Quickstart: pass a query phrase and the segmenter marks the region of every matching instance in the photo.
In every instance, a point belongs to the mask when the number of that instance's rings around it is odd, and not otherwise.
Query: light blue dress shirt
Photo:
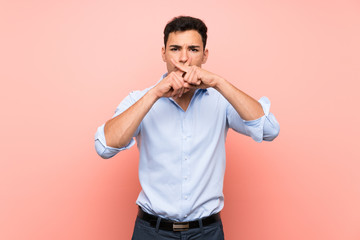
[[[210,215],[219,212],[224,206],[223,187],[223,182],[225,170],[225,141],[228,129],[231,128],[240,133],[249,136],[257,142],[264,140],[272,141],[279,134],[279,125],[274,116],[269,112],[270,102],[266,97],[262,97],[259,101],[263,108],[265,115],[258,119],[250,121],[243,120],[232,106],[219,92],[212,88],[206,89],[197,89],[186,111],[182,110],[180,106],[171,98],[161,98],[154,104],[141,123],[134,135],[140,152],[139,169],[139,178],[142,189],[136,202],[145,211],[151,214],[177,221],[189,221]],[[120,151],[130,148],[136,142],[133,138],[128,145],[122,148],[114,148],[107,146],[104,133],[104,124],[98,128],[95,137],[95,147],[98,154],[104,158],[110,158]],[[140,91],[131,92],[120,104],[116,110],[114,117],[120,114],[141,98],[150,88]],[[166,76],[165,73],[160,80]]]

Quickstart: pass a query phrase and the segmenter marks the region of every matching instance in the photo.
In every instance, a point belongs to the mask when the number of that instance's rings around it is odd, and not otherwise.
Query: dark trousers
[[[222,223],[221,221],[216,222],[207,226],[201,226],[198,228],[190,229],[185,231],[177,232],[158,229],[156,227],[152,227],[149,223],[137,217],[135,224],[132,240],[224,240],[224,235]]]

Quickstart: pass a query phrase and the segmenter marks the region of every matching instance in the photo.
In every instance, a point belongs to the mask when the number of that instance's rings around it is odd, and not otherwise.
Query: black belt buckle
[[[189,222],[174,222],[173,225],[173,231],[187,231],[189,228]]]

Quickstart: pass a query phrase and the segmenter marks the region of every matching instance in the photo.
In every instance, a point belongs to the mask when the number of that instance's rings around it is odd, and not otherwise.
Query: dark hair
[[[180,31],[195,30],[201,35],[203,44],[203,48],[205,49],[205,47],[207,39],[207,28],[203,21],[197,18],[195,18],[188,16],[181,16],[173,18],[170,22],[169,21],[165,27],[164,32],[164,45],[166,48],[166,44],[168,39],[169,34],[172,32]]]

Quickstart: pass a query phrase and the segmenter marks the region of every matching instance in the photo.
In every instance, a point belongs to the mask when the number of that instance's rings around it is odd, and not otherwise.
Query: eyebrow
[[[198,45],[189,45],[188,48],[192,48],[192,49],[196,48],[200,48],[200,46]],[[178,45],[171,45],[168,47],[182,48],[182,46]]]

